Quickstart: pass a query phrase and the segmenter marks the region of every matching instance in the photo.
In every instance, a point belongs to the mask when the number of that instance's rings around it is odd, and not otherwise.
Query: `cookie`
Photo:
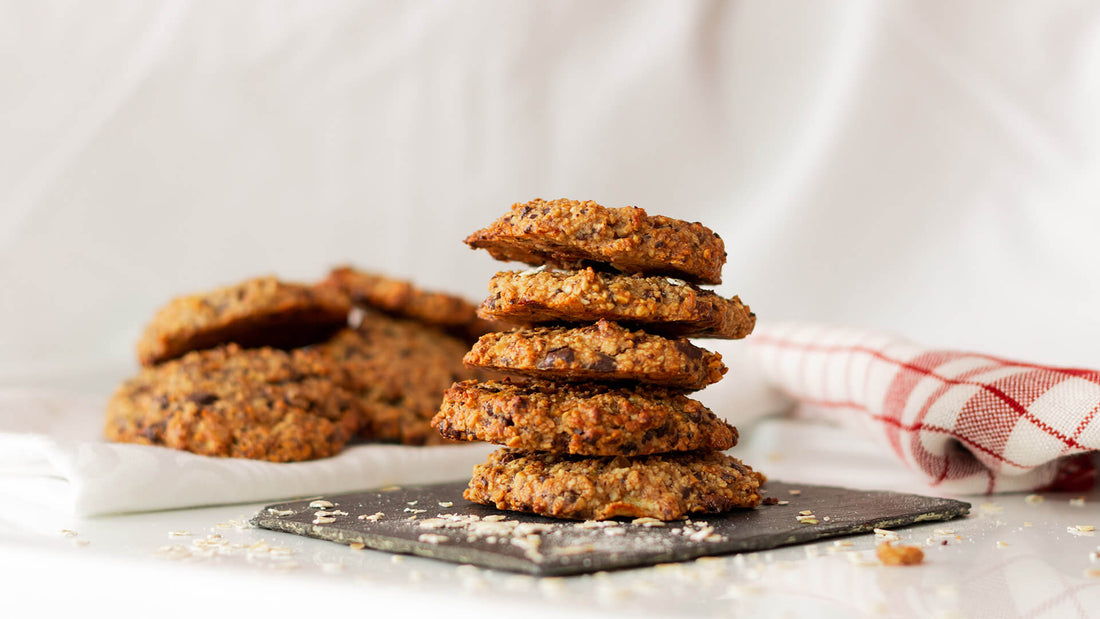
[[[592,456],[649,454],[700,449],[725,450],[737,443],[737,431],[700,403],[672,390],[654,386],[614,387],[598,384],[558,384],[534,380],[519,385],[508,381],[478,383],[473,380],[457,383],[445,392],[441,409],[431,423],[445,437],[460,440],[482,440],[525,451],[545,451]]]
[[[164,446],[205,455],[287,462],[327,457],[338,453],[357,431],[363,415],[354,397],[334,382],[332,366],[315,353],[299,350],[287,352],[270,348],[242,349],[234,343],[221,347],[188,353],[180,358],[141,371],[137,376],[125,382],[108,402],[105,435],[112,441]]]
[[[368,312],[356,329],[344,329],[329,341],[312,347],[338,370],[341,384],[358,398],[366,414],[361,433],[365,439],[414,445],[443,443],[442,437],[430,427],[431,418],[438,412],[444,391],[455,382],[473,378],[476,373],[462,364],[462,357],[466,350],[464,343],[437,330],[414,321],[396,319],[377,312]]]
[[[727,369],[719,354],[698,348],[685,339],[669,339],[639,331],[631,331],[613,322],[602,320],[595,324],[577,328],[557,327],[542,327],[506,332],[492,333],[482,336],[464,358],[466,365],[509,374],[515,374],[551,380],[576,381],[592,380],[607,381],[634,381],[689,390],[698,390],[721,379]]]
[[[421,290],[409,282],[344,266],[332,270],[328,277],[321,285],[338,290],[350,297],[352,303],[361,307],[372,308],[400,318],[407,318],[438,327],[457,337],[473,342],[481,335],[500,328],[497,324],[476,316],[476,305],[460,297],[443,293]]]
[[[645,210],[636,207],[608,208],[594,202],[561,199],[548,201],[537,199],[530,202],[514,204],[509,212],[489,226],[471,235],[464,241],[473,248],[486,249],[497,260],[512,260],[538,266],[548,264],[565,268],[577,268],[593,264],[606,265],[623,272],[667,275],[702,284],[721,284],[721,270],[726,258],[724,243],[718,235],[701,224],[682,221],[656,215],[648,215]]]
[[[489,282],[489,295],[479,308],[480,315],[489,319],[536,324],[551,322],[593,322],[603,319],[616,321],[628,326],[671,337],[738,339],[750,334],[755,324],[755,314],[735,296],[728,299],[681,281],[666,278],[606,274],[588,268],[577,271],[499,272]]]
[[[521,452],[502,449],[491,454],[485,463],[475,466],[472,479],[463,496],[469,500],[507,510],[527,512],[556,518],[601,520],[618,517],[650,517],[667,521],[698,513],[716,513],[757,506],[761,499],[759,488],[765,478],[736,459],[719,452],[693,452],[650,456],[589,458],[550,453]]]
[[[204,293],[176,298],[159,310],[144,331],[137,345],[139,361],[146,367],[179,357],[190,351],[205,349],[228,343],[235,343],[245,348],[259,347],[292,348],[322,341],[347,324],[350,304],[346,298],[332,290],[282,282],[273,277],[262,277]]]

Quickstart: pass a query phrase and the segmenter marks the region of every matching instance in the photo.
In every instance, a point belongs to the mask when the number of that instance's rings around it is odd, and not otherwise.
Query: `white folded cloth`
[[[473,465],[484,460],[493,447],[485,444],[432,447],[412,447],[376,444],[351,446],[334,457],[305,462],[285,463],[210,457],[159,447],[109,443],[102,438],[103,402],[100,398],[65,396],[44,392],[0,391],[0,492],[36,504],[46,504],[82,516],[235,503],[258,502],[360,490],[394,484],[430,483],[468,478]]]

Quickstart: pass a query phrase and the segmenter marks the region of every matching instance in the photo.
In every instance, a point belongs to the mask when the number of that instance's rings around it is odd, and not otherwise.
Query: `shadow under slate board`
[[[895,528],[919,522],[946,520],[966,515],[971,504],[955,500],[881,491],[869,491],[768,481],[765,496],[789,502],[665,523],[624,520],[596,522],[563,521],[496,509],[463,500],[464,482],[393,488],[273,504],[262,509],[251,521],[254,526],[347,544],[361,543],[367,548],[542,576],[577,574],[693,559],[701,556],[756,551],[832,537],[868,532],[875,528]],[[817,523],[800,523],[799,513],[809,509]]]

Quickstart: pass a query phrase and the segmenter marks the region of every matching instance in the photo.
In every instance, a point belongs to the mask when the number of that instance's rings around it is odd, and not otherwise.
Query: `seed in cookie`
[[[550,322],[593,322],[604,319],[671,337],[690,337],[728,339],[740,339],[750,334],[755,324],[755,314],[735,296],[729,299],[686,283],[671,281],[665,278],[605,274],[587,268],[577,271],[545,271],[525,276],[517,272],[499,272],[491,279],[488,296],[479,309],[480,315],[489,319],[536,324]]]
[[[475,466],[472,479],[463,496],[469,500],[507,510],[527,512],[557,518],[601,520],[618,517],[650,517],[667,521],[695,513],[716,513],[757,506],[762,498],[759,492],[763,477],[733,457],[717,452],[695,452],[632,457],[621,456],[594,458],[535,452],[520,452],[502,449],[491,454],[485,463]]]
[[[444,393],[443,404],[431,424],[445,437],[461,440],[483,440],[519,450],[544,451],[594,456],[617,455],[639,455],[700,449],[725,450],[736,444],[737,431],[700,403],[676,391],[654,386],[614,387],[597,383],[559,384],[536,380],[517,384],[507,381],[480,383],[470,380],[455,384]]]
[[[138,358],[143,365],[149,366],[182,356],[188,352],[211,348],[224,344],[235,343],[245,348],[259,347],[292,348],[322,341],[347,324],[350,305],[346,298],[332,290],[282,282],[273,277],[261,277],[208,292],[176,298],[160,309],[146,328],[138,344]]]
[[[414,321],[393,318],[377,312],[367,311],[357,329],[345,329],[328,341],[312,348],[333,365],[343,386],[357,396],[365,413],[361,434],[368,439],[416,445],[442,443],[442,437],[430,428],[429,422],[439,409],[444,391],[455,382],[474,377],[475,372],[461,364],[467,346],[463,342],[438,330]]]
[[[506,332],[491,333],[481,337],[464,359],[467,365],[508,374],[516,374],[552,380],[578,381],[589,380],[619,381],[627,380],[692,390],[698,390],[721,379],[726,370],[720,355],[698,348],[685,339],[669,339],[639,331],[631,331],[613,322],[601,320],[596,324],[576,328],[558,327],[542,327]]]
[[[472,234],[465,241],[470,247],[485,249],[497,260],[512,260],[534,265],[550,264],[567,268],[576,268],[591,264],[605,264],[622,272],[666,275],[704,284],[721,284],[721,270],[726,258],[723,240],[704,225],[649,214],[637,207],[608,208],[591,201],[537,199],[526,203],[515,203],[509,212],[488,227]]]
[[[189,353],[180,358],[141,371],[137,376],[125,382],[108,402],[105,434],[112,441],[164,446],[205,455],[280,461],[299,461],[335,455],[355,434],[363,417],[356,398],[335,383],[332,365],[315,353],[303,350],[285,351],[268,348],[245,349],[230,345]]]

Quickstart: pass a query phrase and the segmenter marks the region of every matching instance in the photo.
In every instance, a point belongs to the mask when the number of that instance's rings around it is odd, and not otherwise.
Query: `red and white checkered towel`
[[[1045,489],[1082,490],[1090,488],[1097,474],[1091,453],[1100,451],[1100,371],[1058,368],[1006,360],[980,354],[923,348],[905,340],[877,333],[807,325],[761,325],[748,340],[751,356],[773,383],[798,401],[798,414],[859,428],[885,444],[910,467],[925,474],[933,486],[955,493],[988,493]]]

